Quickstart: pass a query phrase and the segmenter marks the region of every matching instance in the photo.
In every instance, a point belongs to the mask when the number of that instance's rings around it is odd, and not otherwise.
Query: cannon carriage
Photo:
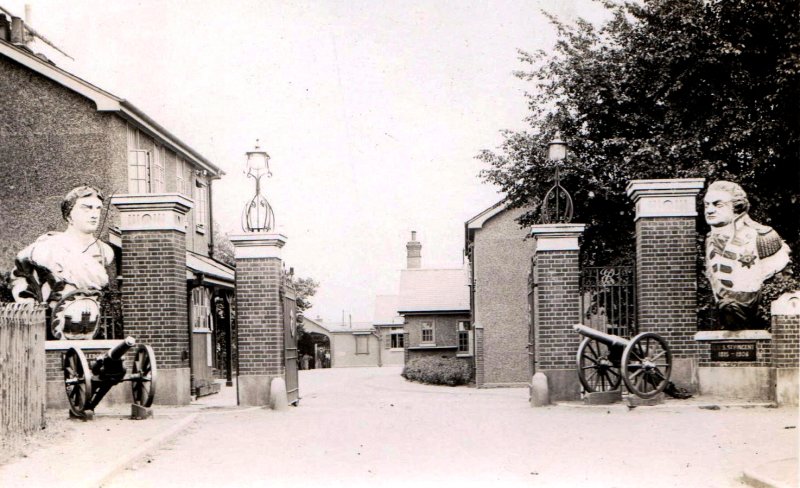
[[[151,406],[154,399],[157,374],[156,360],[152,349],[149,345],[137,344],[131,336],[117,344],[91,363],[91,367],[80,347],[72,346],[64,353],[63,366],[65,388],[71,415],[80,418],[87,418],[112,387],[122,382],[130,382],[131,386],[133,403],[146,408]],[[131,371],[128,375],[124,362],[124,356],[130,349],[134,349]]]
[[[579,346],[577,353],[577,365],[578,377],[586,392],[597,392],[618,390],[623,382],[629,392],[641,398],[653,398],[668,387],[672,368],[672,355],[666,340],[657,334],[650,332],[640,333],[630,340],[619,336],[605,333],[577,323],[573,329],[584,337]]]

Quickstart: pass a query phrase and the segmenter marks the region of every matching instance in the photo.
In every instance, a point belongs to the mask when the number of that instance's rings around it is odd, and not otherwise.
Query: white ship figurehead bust
[[[41,236],[33,243],[18,253],[11,276],[12,295],[17,303],[35,302],[46,303],[50,309],[50,330],[54,339],[92,339],[99,329],[99,301],[101,290],[110,282],[105,268],[113,261],[113,251],[110,246],[94,236],[99,227],[105,198],[98,189],[88,186],[79,186],[67,193],[61,203],[61,213],[68,226],[64,232],[50,232]]]
[[[787,267],[790,262],[790,250],[775,230],[752,220],[748,215],[749,203],[746,193],[739,184],[727,181],[715,181],[709,187],[704,198],[704,212],[706,221],[712,228],[707,236],[705,254],[706,261],[705,273],[710,282],[717,306],[719,325],[726,330],[736,330],[756,328],[757,321],[757,308],[764,282]]]

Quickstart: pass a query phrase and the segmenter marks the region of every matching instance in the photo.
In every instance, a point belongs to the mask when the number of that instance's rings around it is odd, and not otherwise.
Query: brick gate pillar
[[[280,249],[285,245],[287,238],[279,234],[254,233],[229,237],[235,247],[236,269],[236,310],[238,337],[238,401],[240,405],[255,406],[270,406],[270,388],[273,378],[285,379],[285,350],[283,310],[281,295],[283,267]]]
[[[775,370],[775,392],[774,397],[778,405],[784,405],[797,406],[800,398],[800,349],[798,345],[800,341],[800,290],[792,293],[785,293],[771,304],[772,358],[772,365]]]
[[[665,338],[672,351],[673,359],[672,380],[680,386],[696,390],[698,385],[697,374],[699,349],[694,337],[697,330],[697,196],[704,186],[704,178],[691,179],[635,180],[628,183],[627,193],[635,205],[636,246],[637,318],[639,332],[654,332]]]
[[[186,251],[186,214],[192,207],[192,201],[178,194],[150,194],[146,195],[121,195],[113,197],[111,203],[120,211],[120,228],[122,235],[122,297],[125,334],[134,337],[138,343],[152,346],[156,358],[158,373],[155,400],[156,404],[177,405],[189,404],[191,400],[188,315],[187,310]]]
[[[531,235],[535,240],[534,258],[535,262],[533,266],[535,289],[534,321],[534,354],[535,360],[534,373],[544,373],[547,378],[550,400],[576,400],[580,399],[580,386],[576,369],[576,355],[581,336],[572,329],[573,324],[581,322],[579,282],[580,277],[579,254],[579,238],[585,230],[585,224],[532,225]]]

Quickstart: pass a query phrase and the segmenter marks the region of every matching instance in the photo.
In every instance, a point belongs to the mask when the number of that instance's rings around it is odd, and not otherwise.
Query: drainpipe
[[[208,252],[210,257],[214,260],[214,232],[213,207],[213,197],[212,186],[213,178],[208,178],[207,182],[208,200],[208,206],[209,234]]]

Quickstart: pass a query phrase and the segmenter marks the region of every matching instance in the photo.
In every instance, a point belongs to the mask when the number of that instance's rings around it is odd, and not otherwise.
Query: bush
[[[430,356],[411,359],[404,368],[402,376],[408,380],[429,384],[456,386],[466,384],[470,382],[472,378],[472,366],[468,361],[452,357],[440,357]]]

